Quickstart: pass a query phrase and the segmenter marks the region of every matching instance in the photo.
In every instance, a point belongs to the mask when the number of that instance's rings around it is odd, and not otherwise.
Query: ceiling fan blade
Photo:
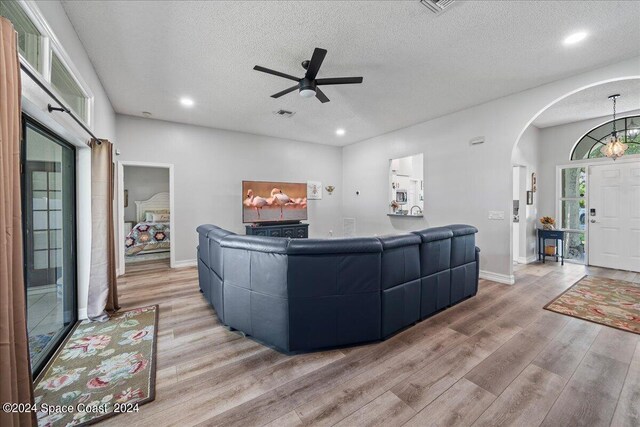
[[[273,95],[270,96],[273,98],[278,98],[293,91],[298,89],[300,85],[296,85],[277,93]]]
[[[326,49],[315,48],[314,52],[308,66],[307,71],[305,77],[310,80],[314,80],[317,75],[321,65],[327,53]]]
[[[317,98],[323,103],[329,102],[330,101],[327,97],[320,89],[316,87],[316,98]]]
[[[363,77],[337,77],[333,78],[316,79],[316,85],[327,85],[350,84],[358,84],[363,82]]]
[[[299,81],[300,79],[296,77],[280,72],[256,65],[253,69],[259,71],[270,74],[285,78],[296,81]]]

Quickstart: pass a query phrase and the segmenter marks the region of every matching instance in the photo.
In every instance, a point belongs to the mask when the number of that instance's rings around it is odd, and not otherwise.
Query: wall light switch
[[[504,211],[489,211],[489,214],[488,219],[491,220],[504,220],[505,218],[505,216]]]

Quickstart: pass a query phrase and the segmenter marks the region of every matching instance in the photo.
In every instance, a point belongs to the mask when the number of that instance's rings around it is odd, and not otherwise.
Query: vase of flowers
[[[391,207],[394,213],[395,213],[398,208],[399,208],[399,204],[394,200],[392,200],[390,204]]]
[[[551,217],[547,216],[545,216],[540,219],[540,221],[543,227],[543,229],[547,230],[551,230],[555,229],[555,220]]]

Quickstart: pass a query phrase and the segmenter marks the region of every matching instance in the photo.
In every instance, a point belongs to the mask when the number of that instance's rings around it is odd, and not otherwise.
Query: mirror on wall
[[[395,159],[390,159],[389,166],[389,210],[388,215],[397,216],[407,216],[422,217],[424,208],[423,153]]]

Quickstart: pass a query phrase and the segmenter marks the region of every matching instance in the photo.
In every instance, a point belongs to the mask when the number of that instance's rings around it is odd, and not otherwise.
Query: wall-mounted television
[[[252,223],[295,222],[307,219],[307,183],[301,183],[256,181],[242,181],[243,207],[243,223]]]

